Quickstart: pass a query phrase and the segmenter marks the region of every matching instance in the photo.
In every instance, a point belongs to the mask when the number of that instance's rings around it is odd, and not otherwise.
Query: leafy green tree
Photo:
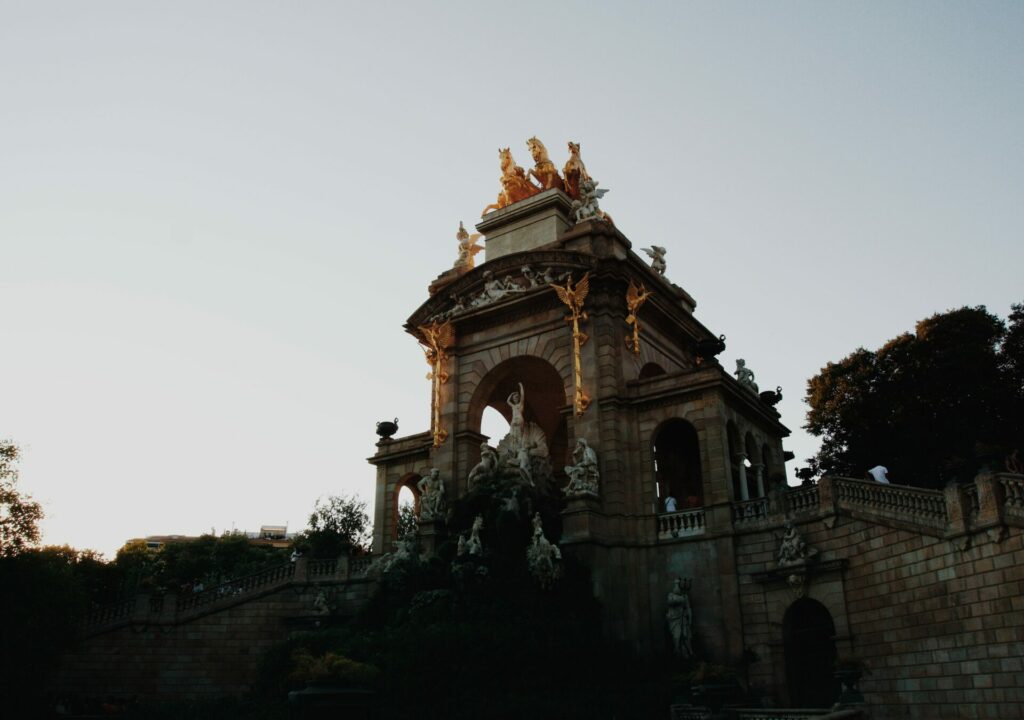
[[[1024,432],[1020,380],[1013,379],[1023,366],[1021,351],[1024,340],[1024,308],[1015,305],[1009,330],[1002,320],[981,306],[960,308],[919,321],[913,333],[901,334],[874,352],[861,347],[837,363],[830,363],[808,382],[806,429],[823,440],[820,451],[809,461],[816,472],[863,477],[868,468],[885,464],[895,482],[926,487],[940,487],[952,480],[967,481],[981,468],[1001,469],[1004,454],[1021,445]]]
[[[39,523],[43,517],[42,506],[17,489],[19,449],[9,440],[0,440],[0,556],[12,556],[37,545],[40,538]]]
[[[398,521],[397,526],[397,536],[400,541],[416,535],[418,531],[418,520],[413,503],[407,502],[399,505]]]
[[[293,540],[293,547],[316,558],[334,558],[347,553],[360,553],[368,551],[370,542],[370,519],[366,511],[366,502],[355,496],[331,496],[317,500],[310,516],[307,529]]]

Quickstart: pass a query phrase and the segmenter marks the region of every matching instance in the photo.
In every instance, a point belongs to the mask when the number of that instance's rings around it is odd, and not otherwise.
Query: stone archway
[[[664,509],[664,499],[670,495],[675,498],[678,509],[701,507],[704,503],[704,494],[701,467],[702,462],[700,446],[697,432],[693,425],[686,421],[678,418],[673,418],[661,424],[653,435],[653,452],[655,476],[659,500],[659,510]]]
[[[556,480],[564,479],[562,469],[568,458],[568,440],[567,415],[569,408],[566,391],[566,383],[556,368],[544,359],[534,356],[518,356],[500,363],[486,373],[473,392],[466,419],[468,429],[479,433],[484,409],[490,407],[497,411],[507,420],[511,421],[511,409],[506,401],[522,382],[525,396],[523,415],[525,421],[535,423],[544,431],[548,444],[548,450]],[[501,438],[490,438],[491,443],[494,447]]]
[[[833,674],[836,655],[835,636],[835,627],[832,616],[824,605],[814,599],[802,598],[793,603],[785,612],[783,623],[783,633],[786,679],[791,707],[830,708],[839,695],[839,685]]]

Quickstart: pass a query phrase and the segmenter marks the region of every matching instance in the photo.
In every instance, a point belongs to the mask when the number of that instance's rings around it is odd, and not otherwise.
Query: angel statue
[[[454,268],[462,272],[466,272],[474,268],[475,264],[474,256],[484,248],[476,242],[482,235],[478,233],[471,235],[465,229],[462,221],[460,221],[459,228],[456,237],[458,241],[458,257],[454,264]]]
[[[660,275],[664,276],[667,266],[665,259],[666,249],[663,247],[652,245],[651,248],[641,248],[652,260],[651,267],[654,272]]]
[[[640,307],[652,293],[646,289],[642,282],[638,287],[631,278],[627,291],[626,300],[628,312],[625,322],[633,328],[632,334],[626,336],[626,345],[635,355],[640,353],[639,335],[641,327],[637,314]]]
[[[572,207],[577,224],[590,220],[602,220],[614,225],[610,216],[600,209],[598,202],[608,191],[608,189],[598,189],[598,181],[588,178],[580,181],[580,198],[573,201]]]

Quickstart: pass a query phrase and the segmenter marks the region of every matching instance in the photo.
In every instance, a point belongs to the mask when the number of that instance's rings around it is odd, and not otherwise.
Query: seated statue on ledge
[[[597,456],[595,451],[584,438],[579,438],[572,456],[574,465],[564,467],[569,478],[569,482],[565,489],[566,496],[571,497],[592,496],[599,497],[599,473]]]

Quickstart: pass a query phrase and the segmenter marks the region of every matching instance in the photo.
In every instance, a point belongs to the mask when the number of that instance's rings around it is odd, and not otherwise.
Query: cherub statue
[[[544,285],[549,285],[555,282],[554,270],[550,267],[546,268],[541,272],[535,271],[528,265],[522,267],[521,272],[523,276],[529,283],[529,287],[532,288]]]
[[[460,221],[459,228],[456,237],[458,241],[458,257],[454,264],[454,268],[462,272],[466,272],[472,269],[475,265],[474,256],[484,248],[475,241],[484,236],[478,233],[471,235],[465,229],[462,221]]]
[[[539,189],[529,181],[523,168],[515,163],[509,148],[499,149],[499,155],[502,174],[500,181],[502,185],[502,191],[498,194],[497,202],[486,206],[481,215],[485,215],[491,210],[500,209],[538,193]]]
[[[736,359],[736,369],[734,373],[739,383],[756,394],[758,393],[758,386],[755,382],[755,376],[752,370],[746,367],[745,359]]]
[[[595,451],[584,438],[578,438],[572,458],[574,465],[564,467],[566,473],[569,477],[569,482],[564,492],[568,496],[581,496],[586,495],[599,496],[599,473],[597,456]]]
[[[416,485],[420,492],[420,519],[426,521],[444,518],[446,511],[446,502],[444,481],[439,477],[439,468],[432,468],[427,476],[421,479]]]
[[[487,442],[483,442],[480,447],[481,449],[481,459],[479,463],[473,467],[468,477],[468,484],[471,486],[480,481],[492,478],[497,471],[499,459],[495,450],[491,448]]]
[[[654,272],[660,275],[664,276],[667,266],[665,259],[666,249],[663,247],[652,245],[651,248],[641,248],[652,260],[651,267]]]
[[[580,188],[582,181],[591,179],[580,156],[580,145],[569,140],[568,147],[570,155],[569,159],[563,168],[564,184],[566,193],[574,199],[579,200],[581,195]]]
[[[614,223],[609,215],[600,209],[598,201],[609,191],[605,189],[598,189],[598,182],[590,178],[580,181],[580,197],[572,202],[572,207],[577,224],[589,220],[602,220],[614,225]]]
[[[532,137],[526,142],[535,163],[535,167],[528,174],[535,179],[544,190],[555,188],[561,190],[565,189],[564,183],[555,166],[549,158],[548,153],[543,143],[537,137]]]

